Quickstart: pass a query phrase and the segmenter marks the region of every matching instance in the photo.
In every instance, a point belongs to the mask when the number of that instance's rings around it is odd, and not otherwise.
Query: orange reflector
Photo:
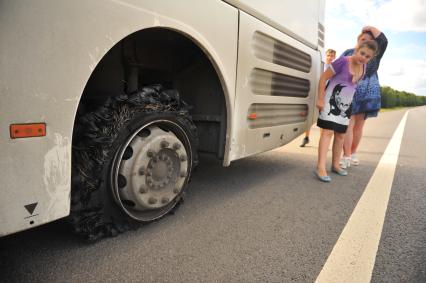
[[[11,124],[10,127],[10,137],[13,139],[19,138],[36,137],[46,136],[46,124],[44,123],[34,123],[30,124]]]
[[[256,113],[252,113],[248,115],[248,119],[253,120],[257,118],[257,114]]]
[[[308,115],[307,111],[303,111],[301,112],[300,113],[301,118],[302,117],[306,117]]]

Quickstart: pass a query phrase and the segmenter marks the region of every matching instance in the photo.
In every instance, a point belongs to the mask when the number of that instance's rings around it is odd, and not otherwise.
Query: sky
[[[326,7],[325,28],[326,32],[325,45],[326,49],[331,48],[337,50],[337,56],[347,49],[355,46],[357,37],[363,26],[369,25],[376,27],[385,34],[388,39],[388,47],[381,61],[379,72],[379,79],[382,86],[389,86],[397,90],[426,96],[426,0],[326,0]]]

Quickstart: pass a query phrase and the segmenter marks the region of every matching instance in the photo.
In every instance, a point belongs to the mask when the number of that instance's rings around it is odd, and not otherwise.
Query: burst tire
[[[123,95],[109,99],[102,107],[77,119],[73,139],[73,174],[70,218],[75,232],[91,240],[107,236],[113,236],[119,233],[156,220],[174,211],[182,200],[193,169],[197,163],[197,155],[196,150],[198,142],[196,128],[189,115],[185,103],[179,99],[178,92],[171,90],[163,90],[159,85],[145,88],[131,95]]]

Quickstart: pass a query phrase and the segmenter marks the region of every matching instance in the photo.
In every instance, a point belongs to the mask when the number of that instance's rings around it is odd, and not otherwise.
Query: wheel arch
[[[194,93],[200,86],[196,86],[191,78],[191,71],[188,75],[180,74],[174,74],[181,79],[172,79],[171,87],[178,87],[184,101],[193,106],[191,113],[199,130],[201,129],[201,139],[200,144],[201,150],[214,154],[220,158],[224,158],[224,164],[227,164],[227,149],[229,145],[230,129],[232,118],[232,87],[226,77],[226,71],[219,56],[210,42],[203,36],[194,32],[185,31],[172,27],[147,27],[126,35],[111,45],[94,66],[87,80],[82,94],[79,99],[74,118],[74,124],[79,115],[101,105],[110,96],[122,93],[135,91],[135,84],[127,79],[132,71],[126,70],[125,61],[141,58],[134,58],[150,52],[135,44],[137,54],[127,54],[132,47],[132,41],[137,41],[142,38],[154,38],[164,44],[165,37],[170,36],[183,41],[199,53],[201,68],[204,72],[204,78],[210,82],[212,89],[206,92]],[[105,78],[104,73],[108,73],[107,77],[116,76],[113,87],[105,92],[101,89],[97,89]],[[220,99],[224,109],[215,109],[214,113],[210,113],[211,103],[216,98]],[[209,144],[212,132],[216,132],[219,137],[217,143],[213,145]],[[146,71],[151,67],[149,62],[140,64]],[[123,63],[122,70],[118,71],[114,66]],[[149,83],[150,79],[142,81],[140,86]],[[161,74],[152,79],[161,78]],[[219,124],[214,127],[208,124]],[[163,74],[166,78],[167,74]]]

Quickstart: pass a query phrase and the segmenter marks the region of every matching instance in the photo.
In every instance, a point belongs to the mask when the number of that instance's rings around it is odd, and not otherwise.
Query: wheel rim
[[[112,172],[113,182],[113,195],[118,205],[132,218],[138,221],[150,221],[160,217],[172,209],[182,193],[191,169],[191,154],[189,141],[183,129],[178,125],[170,121],[156,121],[144,126],[136,131],[126,141],[114,160]],[[187,147],[183,143],[178,136],[185,140]]]

